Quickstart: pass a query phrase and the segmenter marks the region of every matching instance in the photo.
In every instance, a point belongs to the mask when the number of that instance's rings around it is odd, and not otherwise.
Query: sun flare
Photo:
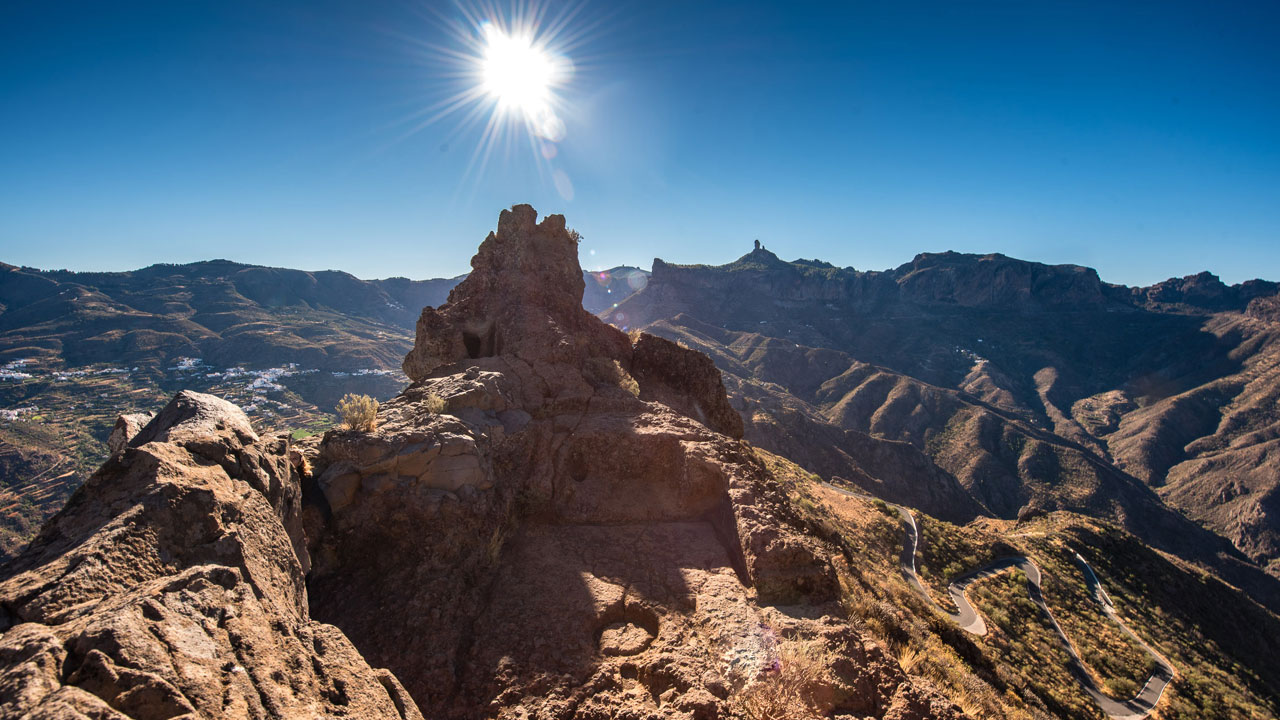
[[[534,112],[548,103],[553,86],[557,81],[558,69],[554,60],[546,51],[535,47],[531,38],[511,35],[491,24],[486,24],[483,29],[484,45],[481,66],[483,89],[505,109]]]
[[[556,111],[556,89],[563,84],[569,73],[569,62],[537,42],[532,32],[519,29],[506,30],[495,24],[486,22],[481,27],[481,50],[479,60],[480,91],[494,103],[495,114],[513,119],[524,124],[532,136],[556,142],[564,136],[564,125]]]
[[[572,183],[557,159],[560,144],[567,138],[566,118],[575,108],[566,97],[578,67],[568,54],[580,50],[591,32],[574,21],[582,5],[572,2],[558,6],[554,13],[536,0],[519,3],[515,11],[505,15],[477,0],[455,0],[456,16],[444,19],[455,46],[429,46],[426,56],[446,93],[415,115],[423,118],[412,132],[452,115],[459,121],[449,139],[478,128],[479,136],[467,169],[484,168],[495,151],[509,161],[518,137],[528,139],[532,157],[563,198],[572,199]]]

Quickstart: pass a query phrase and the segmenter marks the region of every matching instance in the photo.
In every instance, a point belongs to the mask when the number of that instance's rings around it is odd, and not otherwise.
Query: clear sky
[[[583,266],[730,261],[748,251],[756,237],[785,259],[816,257],[861,269],[886,269],[925,251],[1002,252],[1027,259],[1092,265],[1109,281],[1140,285],[1208,268],[1230,282],[1280,274],[1280,2],[796,2],[609,0],[579,3],[556,36],[575,69],[558,93],[564,133],[549,161],[520,136],[496,149],[483,164],[470,164],[484,128],[457,112],[418,128],[426,109],[471,82],[441,59],[480,35],[473,20],[510,15],[512,6],[417,2],[8,0],[0,8],[0,261],[38,267],[113,270],[218,257],[302,269],[343,269],[362,277],[435,277],[459,274],[503,207],[528,201],[542,213],[561,212],[583,235]],[[562,16],[565,4],[550,2],[544,18]]]

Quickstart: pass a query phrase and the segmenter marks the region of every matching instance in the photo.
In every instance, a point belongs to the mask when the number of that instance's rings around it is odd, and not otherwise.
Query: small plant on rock
[[[594,357],[587,360],[584,374],[589,381],[597,385],[611,385],[620,387],[632,395],[638,397],[640,393],[638,382],[626,371],[616,359]]]
[[[345,425],[350,429],[357,432],[372,432],[376,427],[379,402],[370,396],[366,395],[359,395],[348,393],[342,397],[336,407],[337,412]]]
[[[819,642],[788,642],[782,647],[774,667],[768,670],[765,676],[744,688],[736,698],[740,713],[750,720],[809,720],[822,716],[817,699],[833,685],[829,668],[834,659],[832,652]]]
[[[427,412],[433,415],[437,415],[443,413],[447,408],[447,401],[438,394],[432,392],[426,394],[421,404]]]

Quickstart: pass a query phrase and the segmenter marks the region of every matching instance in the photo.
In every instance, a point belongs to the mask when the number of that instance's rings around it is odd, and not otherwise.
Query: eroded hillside
[[[947,517],[984,514],[1007,519],[1061,508],[1121,522],[1146,540],[1208,565],[1275,607],[1275,586],[1249,569],[1253,563],[1274,573],[1280,517],[1274,510],[1280,477],[1272,450],[1280,423],[1275,411],[1280,349],[1273,315],[1277,285],[1261,280],[1228,287],[1207,272],[1143,289],[1107,285],[1088,267],[1039,265],[996,255],[932,254],[887,272],[861,272],[809,260],[787,263],[761,247],[728,266],[678,266],[658,261],[650,284],[606,317],[620,327],[643,327],[707,352],[727,374],[735,405],[747,420],[747,437],[824,474],[842,475],[867,488]],[[850,465],[868,470],[867,454],[908,458],[932,492],[899,478],[900,461],[861,477]],[[1228,549],[1184,519],[1184,514],[1235,545]],[[968,507],[953,500],[956,486],[967,496]]]
[[[114,425],[110,457],[16,559],[0,568],[0,715],[18,717],[676,718],[683,720],[794,718],[1186,718],[1274,716],[1280,680],[1270,659],[1280,650],[1280,619],[1239,590],[1177,556],[1155,550],[1120,524],[1150,529],[1171,516],[1145,484],[1106,466],[1102,452],[1065,440],[1030,416],[827,350],[682,320],[651,325],[711,354],[644,332],[623,333],[582,309],[584,281],[564,218],[517,205],[504,213],[446,303],[422,309],[403,369],[412,384],[380,407],[373,430],[338,428],[302,439],[256,431],[240,408],[212,396],[184,391],[153,415],[122,415]],[[931,423],[968,412],[1025,443],[1040,442],[1090,467],[1058,488],[1035,466],[1013,476],[1037,502],[1017,506],[1021,518],[996,517],[974,480],[946,464]],[[817,475],[742,438],[787,445],[803,464],[829,463],[841,471]],[[860,408],[877,408],[880,418],[860,426]],[[768,368],[769,379],[745,376],[747,368]]]

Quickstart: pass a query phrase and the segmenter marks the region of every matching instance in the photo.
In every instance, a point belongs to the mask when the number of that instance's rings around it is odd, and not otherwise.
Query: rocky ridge
[[[829,652],[803,700],[816,714],[887,718],[959,717],[959,710],[925,683],[906,675],[885,649],[842,619],[832,547],[807,532],[777,481],[739,436],[743,429],[711,361],[694,351],[648,335],[628,336],[583,311],[576,247],[559,215],[538,222],[532,207],[517,206],[504,213],[473,261],[473,271],[441,307],[424,309],[405,370],[415,383],[382,407],[372,433],[337,430],[293,446],[286,437],[259,438],[238,408],[208,396],[183,392],[153,418],[120,418],[111,457],[17,559],[0,570],[0,684],[4,716],[77,717],[421,717],[584,718],[726,718],[740,716],[742,692],[775,679],[789,647],[819,647]]]
[[[784,261],[762,246],[724,266],[680,265],[656,259],[644,302],[633,302],[618,309],[622,316],[605,311],[615,324],[637,327],[687,309],[692,301],[712,303],[707,314],[722,316],[734,305],[758,320],[777,317],[795,303],[821,302],[860,312],[885,311],[916,314],[923,309],[999,309],[1023,314],[1057,310],[1106,309],[1113,311],[1159,308],[1196,312],[1244,309],[1255,298],[1275,296],[1280,284],[1256,279],[1229,287],[1208,271],[1146,287],[1130,287],[1102,282],[1095,269],[1076,265],[1047,265],[997,254],[977,255],[954,252],[920,253],[911,262],[887,271],[861,271],[814,260]],[[772,304],[774,311],[759,314]]]
[[[392,668],[428,715],[447,717],[732,717],[738,691],[767,675],[783,643],[817,642],[841,651],[819,709],[880,717],[949,716],[949,702],[911,683],[879,647],[840,620],[830,548],[804,533],[758,459],[732,437],[742,431],[711,361],[673,343],[642,335],[635,341],[582,310],[575,244],[555,214],[537,223],[533,208],[518,205],[503,214],[473,260],[473,271],[441,308],[425,308],[404,370],[416,383],[381,409],[377,431],[364,435],[332,431],[319,444],[311,461],[323,504],[309,512],[307,534],[316,563],[310,582],[314,612],[342,627],[372,662]],[[433,413],[431,398],[442,398],[445,410]],[[804,610],[778,611],[780,602]]]
[[[42,718],[297,717],[422,718],[393,674],[370,667],[338,628],[311,620],[303,577],[309,564],[301,529],[302,492],[285,437],[258,437],[239,408],[212,396],[184,391],[128,440],[72,497],[22,554],[0,570],[0,716]],[[136,426],[122,421],[120,437]]]

